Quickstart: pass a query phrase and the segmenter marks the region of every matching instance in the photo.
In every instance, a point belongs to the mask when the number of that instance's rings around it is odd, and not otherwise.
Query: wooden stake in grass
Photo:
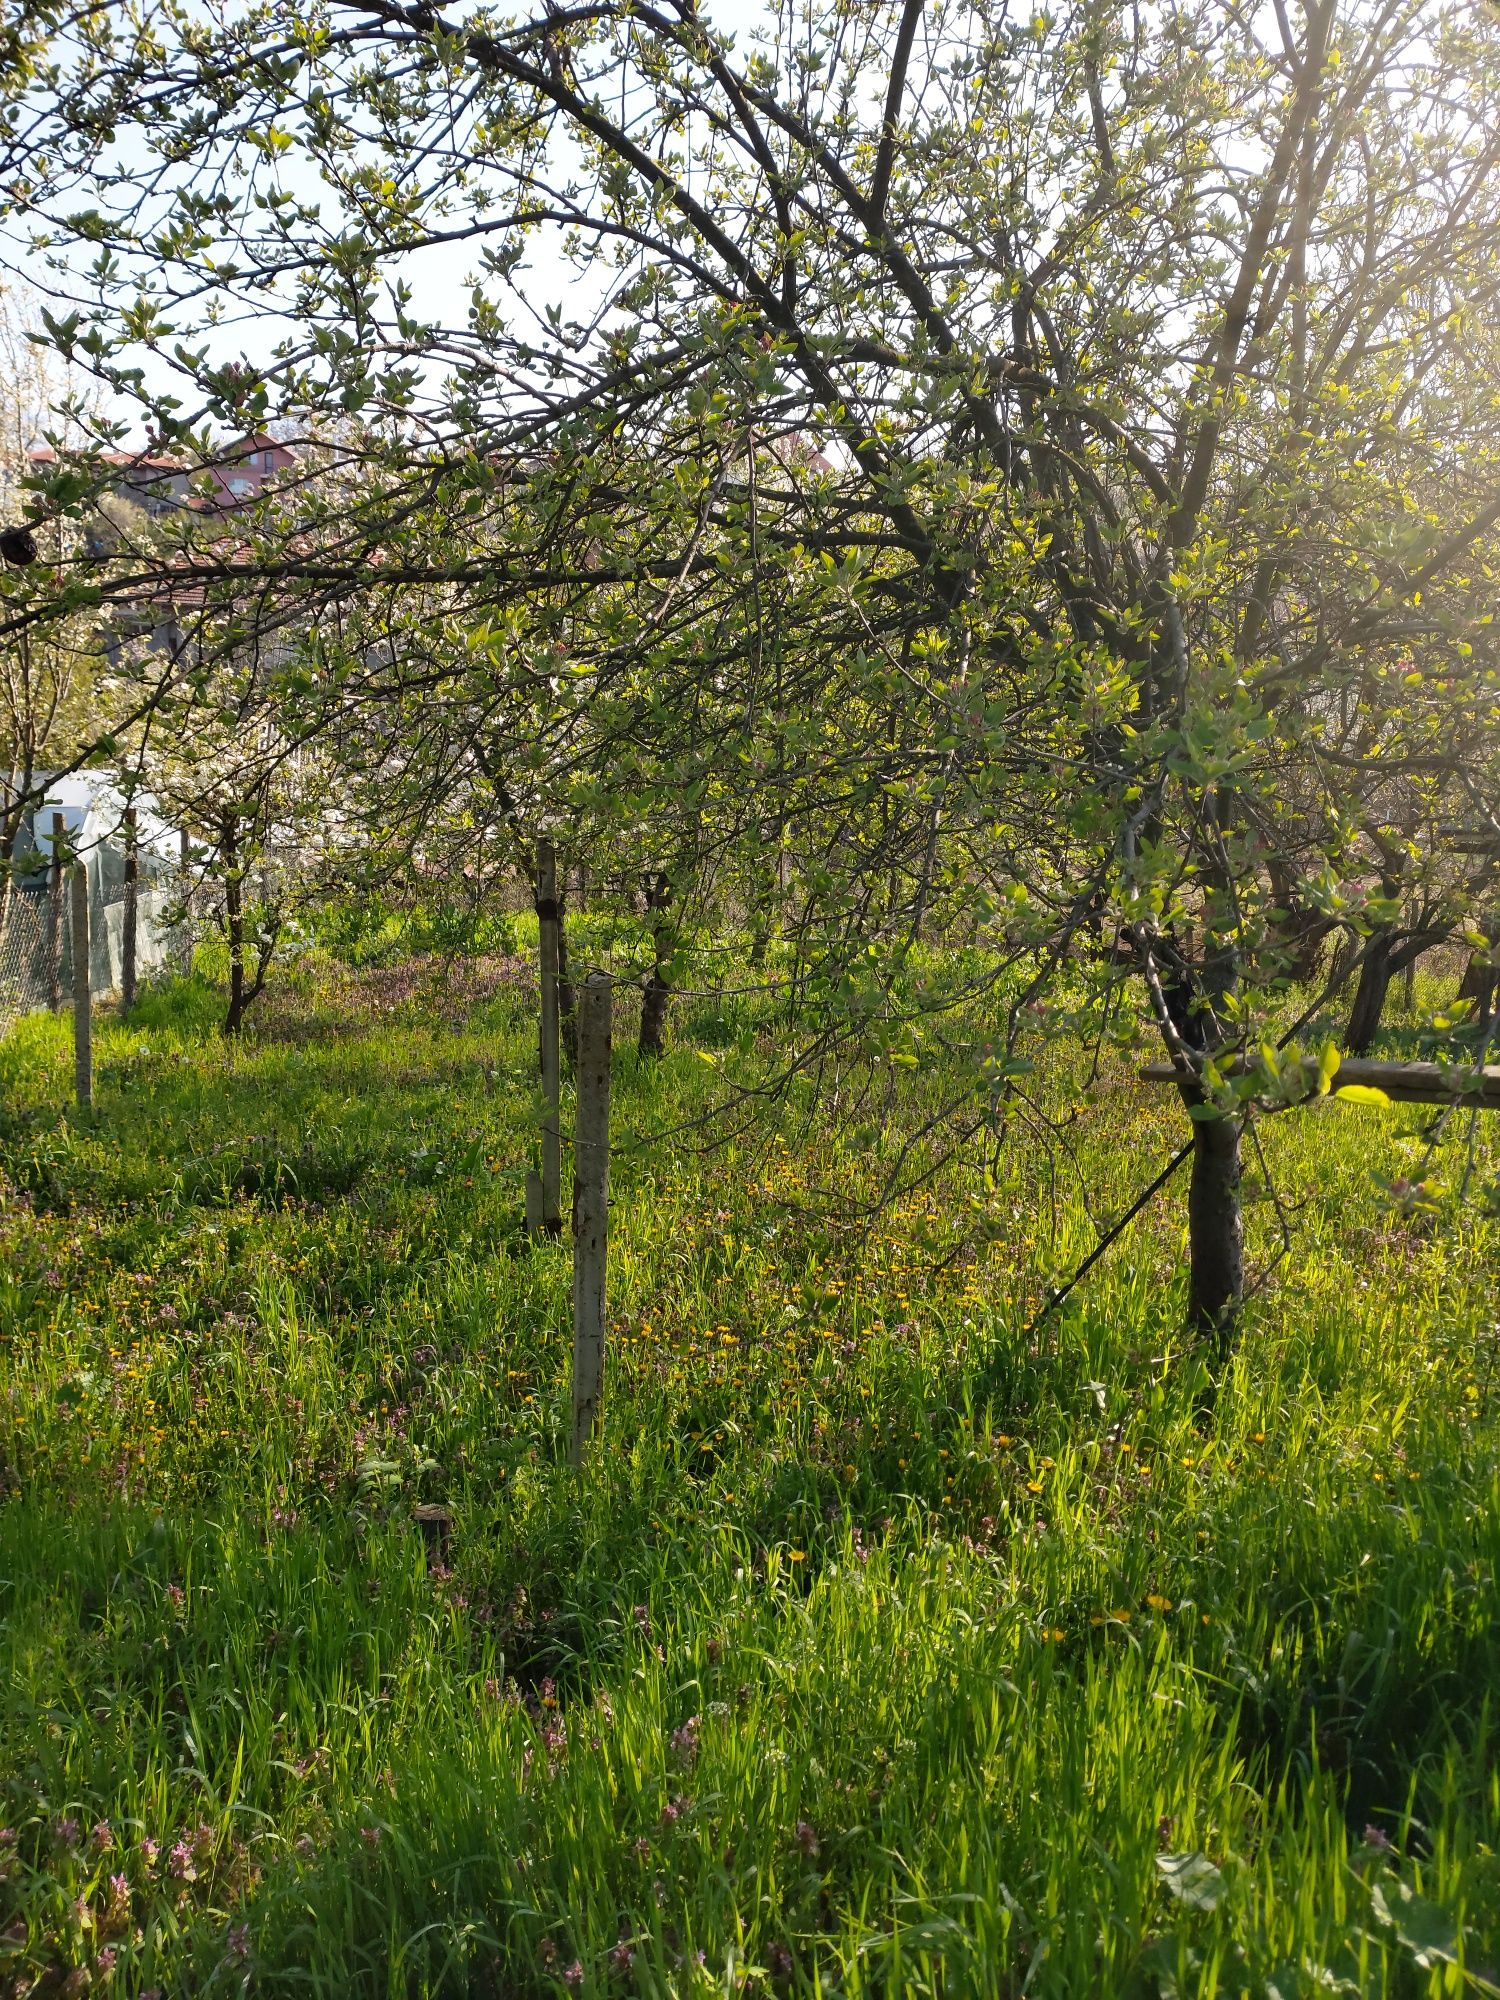
[[[75,859],[71,872],[71,939],[75,1068],[75,1094],[79,1110],[91,1110],[92,1089],[89,881],[86,865]]]
[[[559,1013],[559,912],[556,855],[550,839],[538,841],[536,910],[539,918],[541,1087],[543,1096],[541,1200],[543,1229],[552,1236],[561,1232],[560,1040]]]
[[[429,1573],[448,1571],[453,1520],[451,1509],[438,1503],[419,1503],[414,1510],[414,1516],[423,1538],[426,1567]]]
[[[54,811],[51,816],[51,850],[48,874],[48,912],[47,961],[49,1004],[52,1013],[60,1013],[62,997],[61,972],[63,916],[63,889],[66,830],[64,814]]]
[[[600,1425],[604,1368],[608,1210],[609,1116],[612,989],[608,975],[595,971],[581,987],[578,1018],[577,1113],[575,1144],[573,1311],[574,1329],[571,1459],[575,1467],[581,1467],[587,1447]]]
[[[138,934],[138,843],[136,810],[128,806],[123,815],[124,837],[124,899],[122,920],[121,1015],[128,1019],[136,998]]]

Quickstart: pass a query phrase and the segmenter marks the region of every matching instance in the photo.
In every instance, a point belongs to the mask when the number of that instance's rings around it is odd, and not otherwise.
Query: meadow
[[[523,960],[349,969],[323,957],[272,988],[237,1049],[216,1034],[220,997],[202,977],[144,995],[129,1026],[100,1021],[95,1116],[72,1112],[66,1026],[34,1016],[0,1044],[0,1993],[423,1995],[1397,1996],[1500,1993],[1500,1621],[1500,1279],[1483,1128],[1429,1201],[1402,1184],[1425,1113],[1329,1104],[1266,1122],[1264,1141],[1295,1241],[1253,1300],[1218,1391],[1182,1331],[1182,1188],[1168,1189],[1053,1318],[1028,1330],[1041,1296],[1185,1135],[1179,1106],[1138,1086],[1122,1050],[1057,1153],[1018,1124],[987,1165],[950,1163],[873,1213],[903,1119],[913,1132],[959,1074],[961,1050],[897,1075],[902,1108],[883,1122],[805,1084],[718,1146],[700,1121],[729,1077],[771,1062],[776,1026],[753,1000],[683,999],[664,1062],[617,1048],[606,1433],[582,1479],[566,1466],[570,1251],[519,1226],[535,1108],[535,1014]],[[430,1563],[412,1509],[427,1500],[452,1509],[452,1542]],[[1251,1209],[1256,1260],[1272,1259],[1279,1223],[1268,1193]]]

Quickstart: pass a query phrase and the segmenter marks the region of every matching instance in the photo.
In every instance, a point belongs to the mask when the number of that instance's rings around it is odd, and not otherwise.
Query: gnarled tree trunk
[[[225,896],[223,924],[230,955],[229,1003],[221,1030],[226,1038],[238,1037],[247,1011],[263,990],[280,927],[267,908],[262,907],[260,925],[254,941],[255,963],[253,974],[246,975],[245,871],[239,860],[239,824],[231,813],[220,821],[220,855],[223,863]]]
[[[1344,1038],[1348,1052],[1358,1056],[1367,1054],[1380,1027],[1391,981],[1397,968],[1393,963],[1395,934],[1392,929],[1377,931],[1371,938],[1361,970]]]
[[[1368,948],[1345,1035],[1347,1052],[1361,1056],[1367,1054],[1380,1027],[1392,979],[1414,964],[1425,951],[1439,943],[1449,934],[1446,925],[1430,924],[1403,935],[1391,926],[1375,931]]]
[[[1458,998],[1475,1002],[1474,1022],[1482,1030],[1488,1031],[1493,1017],[1496,982],[1495,966],[1488,962],[1491,948],[1471,954],[1459,987]]]
[[[1189,1321],[1194,1330],[1217,1337],[1221,1344],[1227,1344],[1244,1293],[1243,1225],[1240,1195],[1242,1123],[1236,1118],[1195,1119],[1188,1208],[1190,1258]]]
[[[652,930],[654,961],[644,987],[637,1052],[642,1056],[655,1058],[664,1054],[665,1026],[671,990],[666,971],[672,948],[672,931],[665,914],[671,902],[671,884],[664,871],[658,871],[646,881],[646,910],[654,918]]]

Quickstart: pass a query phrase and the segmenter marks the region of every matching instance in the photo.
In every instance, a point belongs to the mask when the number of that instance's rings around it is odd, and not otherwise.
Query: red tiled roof
[[[190,469],[187,460],[148,453],[111,450],[96,454],[105,463],[115,466],[167,472],[182,472]],[[32,448],[29,456],[33,463],[43,464],[56,462],[56,454],[49,445]]]

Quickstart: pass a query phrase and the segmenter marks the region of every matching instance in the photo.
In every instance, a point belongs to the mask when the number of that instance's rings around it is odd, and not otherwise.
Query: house
[[[297,460],[292,450],[264,431],[246,434],[227,447],[218,459],[205,468],[213,484],[213,499],[221,506],[235,506],[258,498],[267,483],[293,466]]]
[[[181,511],[203,512],[231,508],[257,499],[270,481],[296,463],[295,452],[265,432],[251,432],[231,442],[210,462],[196,462],[183,456],[144,451],[108,450],[97,455],[109,472],[111,495],[138,507],[152,520]],[[32,468],[41,471],[56,463],[56,454],[50,446],[39,446],[29,453]]]
[[[113,450],[98,455],[114,476],[111,482],[113,494],[132,503],[153,519],[194,506],[191,484],[195,470],[186,459],[162,454]],[[32,467],[41,472],[55,464],[57,455],[49,445],[33,448],[29,455]]]

